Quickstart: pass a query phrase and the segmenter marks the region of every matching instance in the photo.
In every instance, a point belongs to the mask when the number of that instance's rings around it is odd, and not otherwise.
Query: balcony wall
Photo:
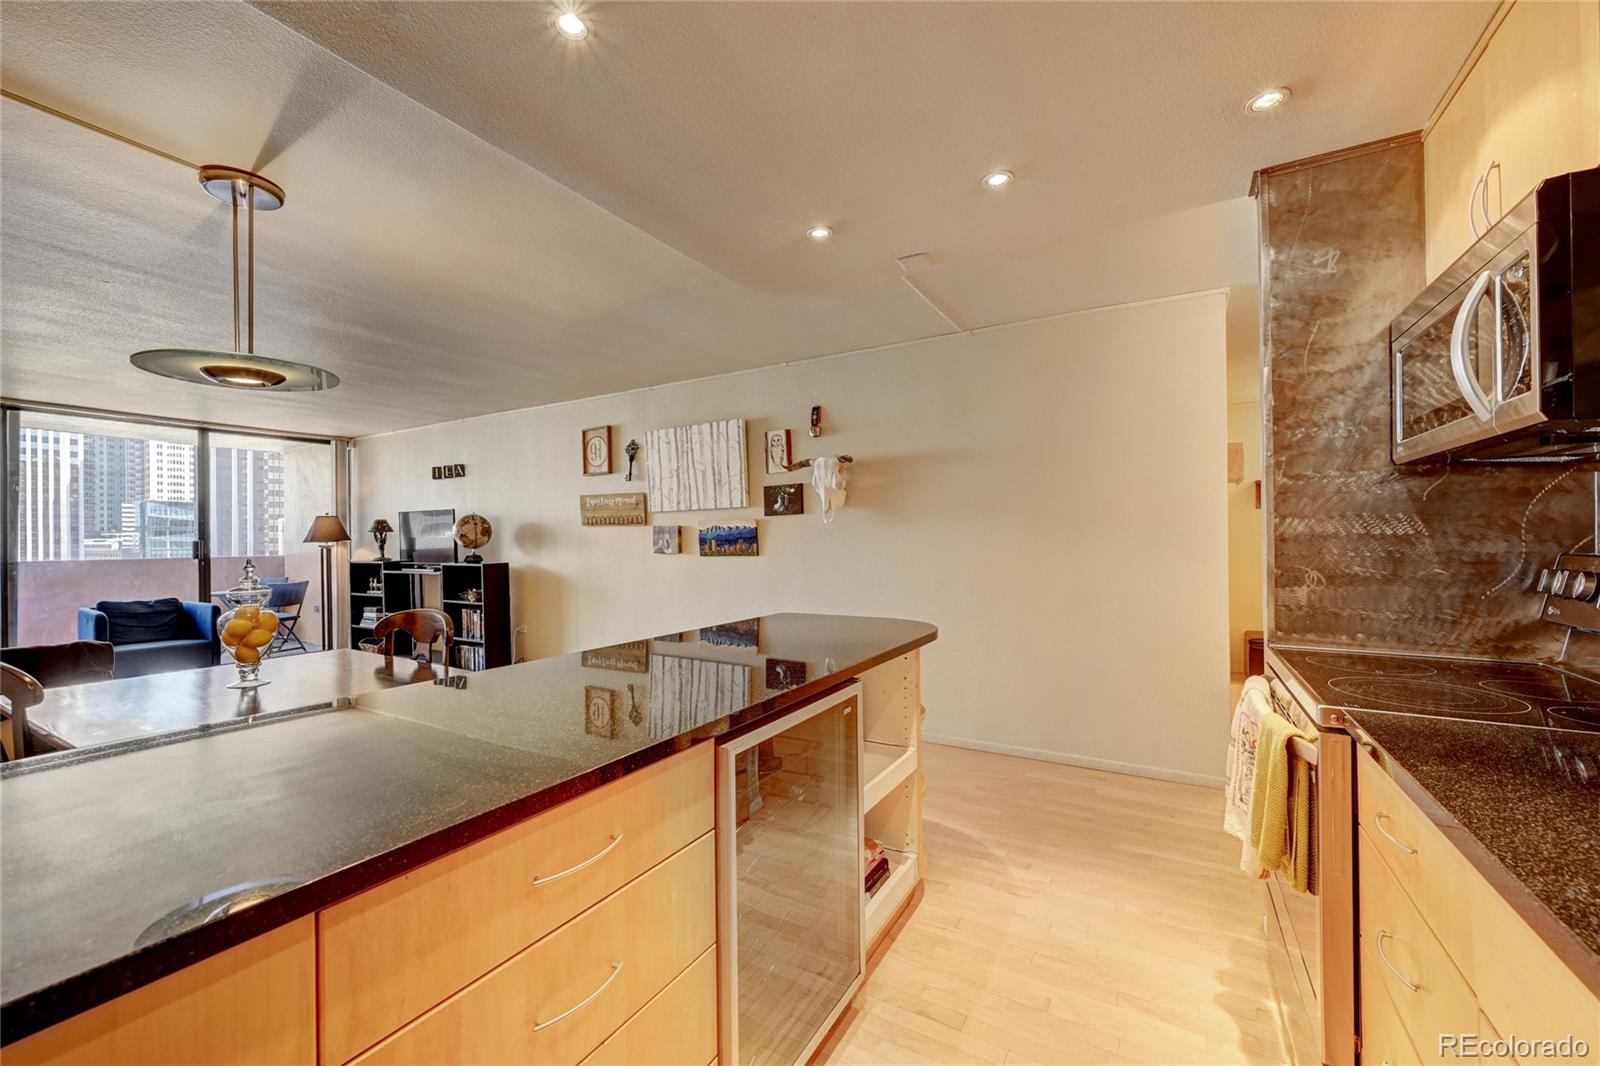
[[[146,560],[97,560],[17,563],[17,631],[14,639],[17,644],[57,643],[77,639],[76,609],[103,600],[147,599],[168,596],[191,599],[196,595],[196,563],[188,559],[150,559]],[[309,552],[280,556],[254,556],[258,576],[310,580],[299,632],[309,645],[320,632],[318,554]],[[237,557],[215,557],[212,561],[212,585],[219,590],[238,582],[245,559]]]

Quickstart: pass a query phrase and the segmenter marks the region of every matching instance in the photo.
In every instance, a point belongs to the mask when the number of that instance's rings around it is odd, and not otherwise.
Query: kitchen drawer
[[[1430,895],[1439,888],[1433,881],[1441,862],[1438,849],[1451,847],[1417,805],[1367,752],[1358,747],[1357,770],[1357,801],[1358,823],[1405,892],[1423,911],[1429,911]]]
[[[322,1062],[345,1062],[713,828],[713,744],[702,744],[620,779],[318,913]]]
[[[1361,1061],[1368,1066],[1413,1066],[1422,1062],[1393,1002],[1381,982],[1374,980],[1364,985],[1361,1003]],[[1361,961],[1365,973],[1373,974],[1382,966],[1374,951],[1364,945]]]
[[[1375,853],[1402,886],[1475,995],[1484,1014],[1500,1033],[1572,1035],[1600,1048],[1600,1001],[1527,923],[1523,917],[1402,790],[1361,743],[1357,757],[1359,822]],[[1381,823],[1406,849],[1374,832],[1378,810],[1388,815]],[[1363,928],[1370,928],[1368,915],[1362,914]]]
[[[1363,993],[1369,997],[1379,990],[1387,992],[1414,1046],[1426,1062],[1438,1061],[1437,1034],[1474,1032],[1479,1010],[1474,992],[1384,862],[1375,853],[1376,846],[1363,828],[1359,835],[1361,940],[1363,955],[1376,965],[1363,967]]]
[[[717,1054],[717,1017],[716,952],[710,948],[583,1061],[583,1066],[678,1066],[709,1061]]]
[[[524,950],[356,1059],[363,1066],[452,1063],[457,1065],[514,1063],[577,1064],[710,948],[715,940],[716,887],[714,834],[708,834],[533,946]]]

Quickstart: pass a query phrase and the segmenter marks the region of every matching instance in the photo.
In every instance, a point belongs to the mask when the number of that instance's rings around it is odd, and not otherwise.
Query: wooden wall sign
[[[647,524],[646,507],[646,495],[642,493],[615,493],[611,494],[588,494],[580,496],[581,523],[585,526],[622,526]]]
[[[602,426],[582,430],[583,464],[583,474],[587,476],[607,475],[612,472],[611,449],[611,426]]]
[[[610,646],[582,651],[581,662],[582,667],[644,674],[649,672],[649,641],[635,641]]]

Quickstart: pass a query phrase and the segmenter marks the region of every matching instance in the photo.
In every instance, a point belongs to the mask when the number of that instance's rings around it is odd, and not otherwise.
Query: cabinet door
[[[4,1048],[5,1066],[120,1066],[191,1063],[273,1066],[315,1062],[315,963],[313,918],[307,917],[260,936]]]
[[[802,1061],[858,985],[863,971],[863,895],[859,712],[861,687],[857,684],[840,696],[826,697],[718,750],[718,839],[723,921],[719,934],[723,976],[721,1057],[728,1062],[793,1063]]]

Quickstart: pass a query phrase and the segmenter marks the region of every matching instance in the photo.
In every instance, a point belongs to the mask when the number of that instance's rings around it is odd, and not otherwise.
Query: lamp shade
[[[305,543],[335,543],[349,541],[350,536],[344,525],[337,515],[323,514],[315,518],[304,539]]]
[[[394,529],[390,523],[386,518],[379,518],[374,520],[368,532],[376,535],[380,533],[385,534],[393,533]]]

